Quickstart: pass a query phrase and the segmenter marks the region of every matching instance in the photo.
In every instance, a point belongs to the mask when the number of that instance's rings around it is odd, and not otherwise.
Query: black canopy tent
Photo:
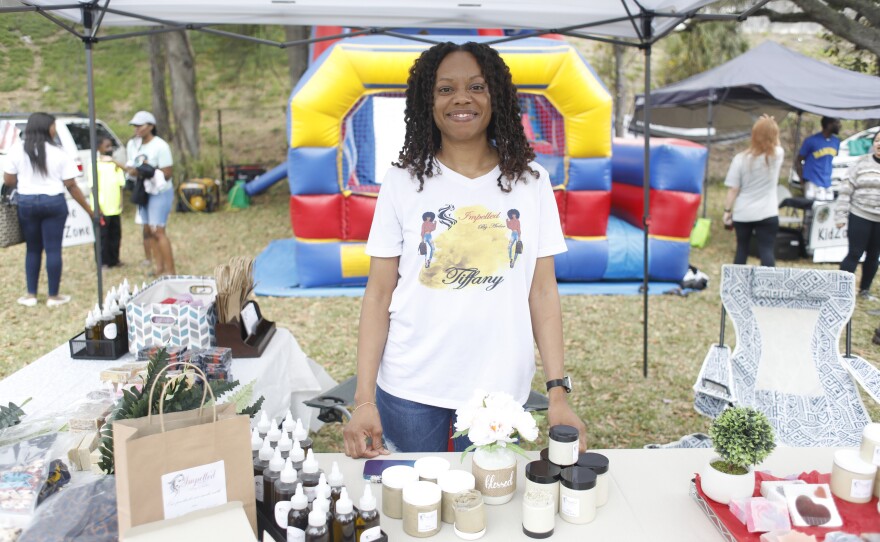
[[[436,42],[427,37],[397,33],[394,28],[415,27],[508,28],[543,28],[487,42],[492,44],[547,34],[557,34],[638,48],[643,51],[645,60],[644,88],[646,97],[651,95],[651,55],[653,45],[687,20],[718,20],[743,21],[770,0],[753,0],[748,8],[738,13],[700,13],[701,9],[718,0],[593,0],[588,3],[581,0],[551,0],[547,2],[511,2],[507,0],[483,0],[478,3],[462,3],[457,0],[386,0],[368,3],[360,0],[334,0],[293,2],[270,0],[179,0],[155,2],[132,0],[112,0],[81,0],[77,2],[49,0],[0,1],[0,12],[37,12],[82,41],[85,50],[88,93],[92,172],[97,171],[95,112],[92,51],[95,43],[181,30],[199,31],[283,48],[366,34],[386,34],[428,43]],[[233,24],[286,24],[299,25],[332,24],[355,27],[354,33],[288,42],[276,42],[219,29],[216,25]],[[643,208],[644,250],[643,309],[643,376],[648,374],[648,252],[650,141],[645,137],[644,151]],[[99,36],[103,21],[116,26],[153,26],[146,30]],[[103,299],[100,240],[96,235],[97,293],[99,304]],[[643,125],[651,125],[651,100],[643,111]],[[98,201],[98,183],[93,181],[93,198]],[[386,19],[395,27],[380,27]],[[97,217],[93,227],[99,229]]]
[[[653,134],[657,125],[680,128],[706,128],[706,144],[740,134],[748,135],[755,120],[762,114],[770,114],[781,120],[789,111],[800,115],[804,112],[844,119],[880,119],[880,77],[857,73],[799,54],[773,42],[764,43],[717,67],[681,81],[636,97],[634,118],[647,109],[651,110],[651,122],[634,122],[633,130],[643,133],[645,124],[650,125]]]

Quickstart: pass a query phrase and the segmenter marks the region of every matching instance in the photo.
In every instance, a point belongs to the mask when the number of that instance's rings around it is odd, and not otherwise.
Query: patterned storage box
[[[216,284],[213,277],[177,275],[160,277],[128,302],[126,312],[129,331],[129,348],[132,353],[151,345],[181,346],[191,348],[206,348],[215,345],[215,327],[217,319],[215,306]],[[191,303],[162,303],[173,298],[191,300]]]

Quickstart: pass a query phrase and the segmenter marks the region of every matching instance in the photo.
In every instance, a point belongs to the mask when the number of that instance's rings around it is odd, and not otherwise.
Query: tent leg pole
[[[644,237],[643,264],[643,367],[643,376],[647,378],[648,372],[649,302],[649,257],[650,191],[650,112],[651,108],[650,95],[651,89],[650,85],[651,79],[651,56],[652,48],[649,43],[644,49],[645,59],[644,89],[645,105],[643,109],[645,133],[644,146],[643,199],[643,233]]]
[[[94,244],[97,282],[97,302],[100,307],[103,302],[102,249],[100,232],[99,189],[97,163],[97,148],[96,115],[93,66],[93,43],[90,38],[84,39],[88,96],[89,127],[91,171],[94,215],[93,220],[93,228],[95,240]],[[83,6],[83,23],[88,35],[93,18],[92,8]]]
[[[794,148],[792,154],[793,158],[792,169],[796,171],[797,160],[799,148],[801,143],[800,138],[802,117],[803,111],[798,111],[795,131]],[[802,188],[805,195],[805,188],[803,179],[800,179]],[[791,173],[789,173],[789,188],[791,185]]]
[[[707,152],[706,163],[704,172],[703,189],[702,199],[703,199],[702,217],[706,219],[707,215],[708,191],[707,193],[708,186],[710,163],[712,139],[713,119],[713,106],[714,96],[710,94],[708,105],[707,140],[706,141]]]

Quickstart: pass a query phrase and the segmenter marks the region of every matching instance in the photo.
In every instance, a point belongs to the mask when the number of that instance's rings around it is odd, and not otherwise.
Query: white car
[[[57,144],[74,158],[81,173],[77,180],[77,184],[87,197],[91,192],[91,155],[89,135],[89,120],[85,115],[55,114],[56,120]],[[27,123],[28,114],[0,114],[0,170],[2,170],[6,155],[12,145],[19,141]],[[125,147],[119,138],[102,121],[96,120],[96,126],[98,141],[105,137],[110,137],[113,142],[115,159],[123,163],[126,161]]]
[[[831,188],[837,194],[839,185],[845,177],[849,166],[866,153],[861,151],[870,152],[870,143],[875,135],[880,131],[880,126],[876,126],[857,133],[841,141],[839,152],[832,160]],[[789,183],[791,187],[802,191],[801,181],[793,168],[790,172]]]

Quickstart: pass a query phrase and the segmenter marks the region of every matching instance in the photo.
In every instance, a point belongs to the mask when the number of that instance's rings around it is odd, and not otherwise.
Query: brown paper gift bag
[[[204,468],[212,467],[211,476],[225,476],[225,501],[241,501],[253,529],[256,534],[256,509],[250,436],[249,417],[235,414],[235,404],[227,404],[168,414],[162,413],[166,384],[159,402],[159,415],[115,421],[113,427],[119,533],[123,535],[130,527],[165,519],[169,495],[179,490],[162,479],[163,475],[192,469],[204,478]],[[166,369],[174,366],[192,368],[204,380],[204,374],[193,364],[170,364]],[[181,490],[181,502],[190,504],[205,498],[191,499],[184,495],[186,487]],[[172,511],[177,514],[183,507],[175,506]],[[155,382],[150,394],[150,405],[155,387]],[[211,388],[205,385],[205,395]]]

